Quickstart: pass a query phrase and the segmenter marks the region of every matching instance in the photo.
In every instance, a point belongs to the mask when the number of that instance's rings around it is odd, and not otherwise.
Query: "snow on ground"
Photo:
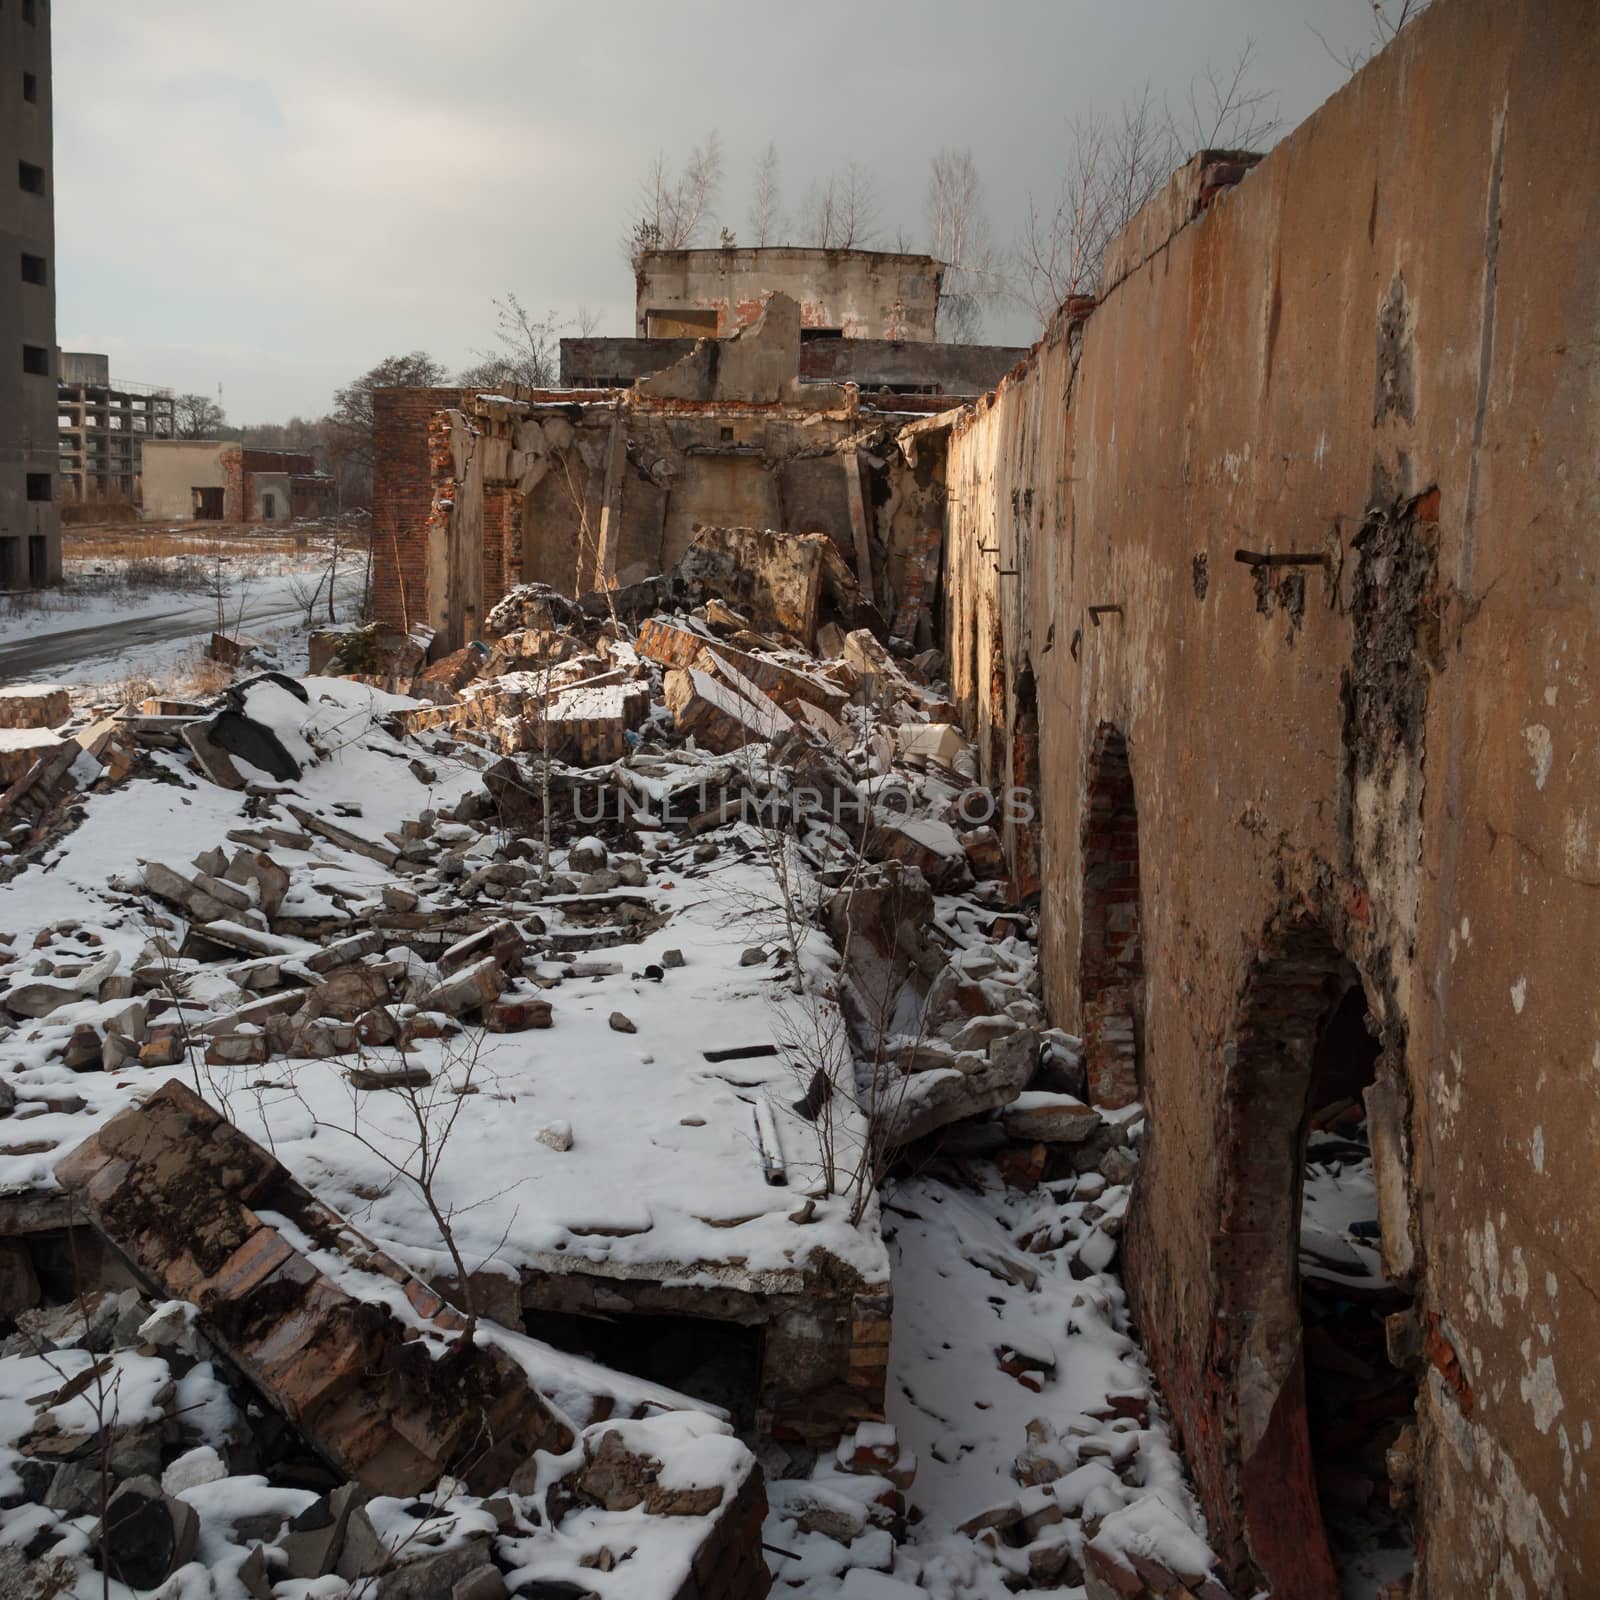
[[[761,1275],[796,1273],[823,1248],[875,1281],[888,1270],[874,1227],[851,1225],[846,1198],[818,1194],[810,1222],[798,1228],[787,1217],[818,1184],[813,1132],[788,1109],[804,1087],[785,1054],[713,1065],[703,1053],[718,1046],[766,1046],[805,1027],[780,970],[741,966],[740,957],[772,924],[761,866],[731,861],[712,880],[654,866],[644,888],[576,898],[590,906],[644,899],[671,920],[641,942],[619,948],[623,971],[551,989],[557,1025],[549,1031],[420,1040],[409,1059],[434,1073],[441,1097],[464,1085],[472,1088],[438,1164],[436,1186],[469,1263],[510,1273],[558,1255],[684,1281],[750,1284]],[[196,1044],[187,1069],[202,1092],[321,1196],[416,1271],[447,1270],[442,1244],[415,1185],[400,1181],[375,1149],[405,1148],[417,1140],[408,1102],[351,1088],[347,1058],[275,1063],[256,1074],[204,1067]],[[168,782],[139,781],[91,799],[86,821],[35,869],[0,886],[0,922],[25,952],[41,929],[76,920],[97,931],[96,957],[130,971],[159,925],[137,888],[139,862],[157,860],[187,871],[192,857],[247,821],[248,799],[189,776],[174,756],[153,757]],[[413,749],[374,726],[381,716],[416,703],[340,679],[304,679],[313,707],[268,682],[249,690],[245,704],[307,765],[292,794],[324,814],[360,795],[362,815],[341,824],[376,840],[428,806],[444,811],[482,782],[475,768],[438,762],[426,787],[407,768]],[[36,1099],[76,1095],[99,1117],[128,1105],[146,1086],[142,1074],[78,1074],[55,1058],[76,1025],[104,1021],[127,1003],[81,999],[6,1039],[17,1093]],[[306,850],[275,848],[274,858],[296,878],[295,910],[344,916],[326,887],[376,903],[383,890],[416,880],[318,839]],[[52,1110],[29,1121],[22,1154],[0,1153],[0,1190],[52,1184],[52,1166],[91,1127],[90,1118]],[[762,1104],[776,1126],[791,1171],[787,1187],[767,1183],[756,1121]],[[217,1011],[248,1000],[210,967],[189,975],[189,999]],[[571,1149],[551,1149],[538,1135],[558,1123],[571,1130]],[[460,830],[478,841],[474,860],[490,861],[497,836]],[[505,998],[545,994],[527,978]],[[611,1024],[619,1010],[637,1031],[621,1034]],[[667,949],[682,950],[684,966],[665,967]],[[841,1156],[853,1153],[848,1127],[841,1132]]]
[[[768,1541],[777,1580],[809,1600],[998,1599],[1023,1577],[1080,1595],[1085,1542],[1153,1557],[1182,1572],[1209,1571],[1203,1527],[1131,1331],[1115,1260],[1127,1189],[1092,1170],[1027,1192],[1005,1187],[990,1167],[949,1168],[894,1184],[852,1224],[846,1199],[823,1190],[815,1131],[792,1110],[811,1074],[798,1041],[831,1017],[796,1000],[791,975],[797,962],[816,986],[833,958],[819,933],[791,952],[781,885],[756,833],[734,824],[700,840],[662,834],[624,883],[584,884],[592,865],[557,856],[576,886],[537,903],[547,936],[584,935],[647,913],[643,937],[531,968],[502,998],[550,1000],[554,1027],[501,1035],[473,1027],[415,1043],[404,1059],[433,1073],[423,1113],[451,1123],[432,1186],[469,1267],[508,1273],[581,1259],[588,1271],[700,1284],[791,1290],[821,1251],[894,1288],[888,1429],[861,1429],[854,1445],[916,1462],[912,1523],[898,1526],[877,1502],[891,1481],[825,1459],[808,1480],[772,1481]],[[286,910],[359,929],[387,891],[421,893],[421,909],[461,905],[437,858],[459,856],[460,876],[497,863],[497,831],[445,818],[482,785],[483,754],[467,746],[397,738],[384,719],[417,703],[341,679],[309,679],[309,704],[269,681],[249,688],[244,704],[304,766],[302,778],[282,786],[245,767],[254,795],[219,788],[160,751],[138,779],[87,797],[83,820],[34,865],[0,886],[0,920],[21,963],[52,929],[82,960],[79,975],[47,941],[60,982],[81,981],[85,997],[13,1029],[2,1044],[18,1106],[0,1150],[0,1194],[52,1188],[54,1164],[102,1118],[144,1096],[166,1073],[70,1071],[58,1057],[79,1023],[105,1024],[130,1002],[93,998],[105,973],[160,958],[196,1020],[250,1000],[221,962],[153,954],[152,936],[181,926],[140,891],[140,863],[156,860],[188,873],[195,857],[286,800],[373,842],[434,810],[433,856],[418,873],[314,837],[304,849],[274,842],[271,855],[293,878]],[[208,1068],[197,1045],[174,1070],[394,1257],[426,1277],[451,1270],[445,1243],[418,1188],[398,1171],[418,1142],[414,1101],[353,1088],[346,1071],[360,1055]],[[488,1329],[552,1395],[610,1393],[631,1405],[697,1406],[509,1331]],[[943,895],[935,919],[971,985],[1001,968],[1020,1007],[1034,952],[1025,939],[984,940],[977,906]],[[635,793],[669,790],[671,762],[658,757],[624,769]],[[597,1593],[634,1595],[642,1568],[605,1575],[582,1571]],[[726,1447],[721,1434],[674,1454],[674,1475]],[[849,1167],[861,1130],[847,1110],[840,1121],[840,1164]],[[414,973],[422,960],[397,944],[387,957]],[[663,1573],[692,1548],[684,1546],[658,1549]],[[1121,1136],[1137,1139],[1137,1108],[1121,1117]],[[685,773],[719,764],[682,752]],[[775,1160],[787,1167],[787,1185],[767,1181]]]
[[[206,536],[192,535],[185,555],[96,557],[96,536],[67,534],[65,582],[57,588],[0,596],[0,681],[23,684],[59,681],[80,690],[147,679],[160,684],[192,673],[197,654],[216,629],[245,632],[277,648],[286,670],[303,669],[305,627],[327,624],[325,580],[332,548],[319,525],[303,532],[303,542],[279,533],[217,535],[218,549],[226,552],[220,565],[208,556]],[[365,575],[365,555],[353,547],[339,562],[335,610],[345,616],[360,597]],[[114,535],[118,547],[148,543],[152,549],[182,538],[134,529]]]
[[[812,1600],[870,1600],[922,1593],[943,1600],[1002,1600],[1026,1574],[1053,1592],[1081,1597],[1084,1543],[1152,1558],[1179,1572],[1208,1573],[1211,1563],[1204,1523],[1131,1330],[1124,1294],[1113,1261],[1128,1190],[1089,1176],[1022,1193],[991,1177],[966,1190],[931,1176],[893,1183],[883,1196],[884,1231],[890,1245],[895,1311],[887,1411],[900,1447],[915,1459],[916,1476],[905,1497],[921,1514],[897,1549],[879,1543],[870,1529],[850,1541],[798,1529],[795,1517],[831,1503],[847,1508],[884,1480],[845,1475],[826,1461],[807,1483],[773,1485],[767,1537],[774,1574]]]

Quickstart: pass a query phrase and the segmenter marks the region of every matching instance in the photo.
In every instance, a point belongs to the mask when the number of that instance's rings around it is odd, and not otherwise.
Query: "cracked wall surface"
[[[703,528],[748,528],[826,534],[883,625],[923,647],[931,642],[931,607],[943,533],[945,423],[914,433],[938,402],[897,397],[892,411],[864,403],[852,386],[800,381],[801,317],[798,305],[780,293],[769,298],[758,319],[729,339],[701,341],[673,365],[625,390],[541,391],[512,398],[441,389],[386,389],[375,396],[374,615],[393,627],[428,625],[443,650],[466,644],[496,601],[518,581],[544,582],[570,595],[634,584],[674,569]]]
[[[1600,1528],[1591,1514],[1600,1382],[1593,1149],[1600,1132],[1600,1010],[1592,969],[1600,938],[1600,714],[1595,703],[1600,394],[1594,379],[1600,294],[1589,238],[1600,204],[1600,12],[1579,0],[1441,0],[1259,165],[1197,158],[1114,246],[1102,303],[1064,307],[1028,365],[957,421],[949,455],[945,639],[954,689],[998,783],[1016,735],[1018,681],[1036,685],[1044,967],[1055,1023],[1082,1029],[1083,837],[1096,729],[1111,724],[1125,737],[1139,819],[1143,1085],[1151,1126],[1128,1232],[1131,1291],[1218,1542],[1240,1576],[1275,1578],[1279,1594],[1325,1594],[1325,1575],[1295,1556],[1262,1506],[1262,1466],[1293,1490],[1294,1438],[1295,1326],[1270,1337],[1275,1294],[1228,1241],[1255,1228],[1246,1163],[1293,1123],[1273,1068],[1296,1035],[1296,1002],[1263,1004],[1252,976],[1295,960],[1297,930],[1317,930],[1307,981],[1353,964],[1383,1036],[1378,1081],[1369,1093],[1386,1269],[1416,1297],[1393,1353],[1418,1379],[1418,1596],[1585,1594],[1600,1580]],[[1265,1042],[1265,1077],[1244,1080],[1239,1060]]]

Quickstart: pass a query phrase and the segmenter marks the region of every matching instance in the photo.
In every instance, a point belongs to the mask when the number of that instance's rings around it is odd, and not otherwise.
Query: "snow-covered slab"
[[[656,877],[649,892],[670,920],[638,943],[619,947],[624,973],[604,980],[571,979],[543,993],[555,1010],[551,1029],[472,1040],[424,1040],[406,1057],[444,1082],[473,1083],[439,1163],[437,1186],[470,1262],[491,1259],[499,1271],[569,1272],[766,1292],[801,1290],[821,1260],[841,1263],[872,1283],[888,1277],[874,1209],[854,1227],[847,1195],[821,1195],[817,1135],[790,1107],[803,1096],[811,1069],[789,1052],[714,1065],[703,1058],[709,1048],[772,1044],[807,1034],[811,1019],[768,969],[739,966],[751,939],[750,903],[764,891],[759,868],[732,862],[713,881]],[[351,1092],[337,1061],[295,1063],[293,1083],[236,1096],[230,1112],[248,1134],[264,1141],[334,1209],[360,1216],[362,1227],[416,1270],[449,1270],[416,1191],[396,1183],[361,1139],[400,1142],[415,1136],[407,1103],[391,1096],[365,1098],[356,1124]],[[777,1129],[789,1181],[781,1187],[768,1183],[757,1119],[763,1106]],[[861,1134],[841,1110],[840,1163],[847,1166]],[[553,1149],[539,1134],[557,1122],[571,1127],[571,1149]],[[805,1224],[789,1220],[808,1198],[814,1201]],[[665,953],[682,949],[686,965],[667,968]],[[612,1027],[618,1011],[635,1026],[632,1034]],[[638,976],[649,965],[663,970],[659,982]]]

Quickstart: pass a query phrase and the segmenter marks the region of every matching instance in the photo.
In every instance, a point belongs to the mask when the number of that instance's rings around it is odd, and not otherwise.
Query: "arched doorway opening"
[[[1079,985],[1089,1097],[1098,1105],[1114,1108],[1140,1098],[1144,974],[1138,816],[1127,739],[1113,724],[1101,722],[1092,748],[1080,843],[1082,883]]]
[[[1341,972],[1342,992],[1324,1022],[1313,1059],[1307,1110],[1299,1241],[1299,1302],[1304,1354],[1308,1433],[1320,1507],[1334,1564],[1345,1593],[1372,1594],[1414,1567],[1414,1542],[1407,1519],[1392,1503],[1389,1454],[1414,1416],[1415,1384],[1388,1360],[1385,1318],[1408,1307],[1411,1296],[1387,1282],[1381,1255],[1376,1187],[1364,1094],[1377,1078],[1383,1049],[1358,975],[1350,967]]]
[[[1381,1070],[1383,1052],[1359,973],[1342,955],[1322,921],[1303,915],[1272,930],[1247,979],[1227,1060],[1222,1213],[1217,1243],[1219,1350],[1214,1364],[1231,1377],[1240,1532],[1249,1578],[1285,1600],[1337,1600],[1342,1593],[1366,1593],[1411,1569],[1410,1529],[1390,1504],[1386,1454],[1414,1409],[1413,1384],[1387,1362],[1383,1318],[1409,1303],[1409,1296],[1384,1282],[1363,1094]]]
[[[1042,782],[1037,689],[1031,664],[1025,664],[1016,681],[1012,698],[1011,766],[1009,780],[1013,790],[1009,813],[1018,819],[1012,824],[1011,853],[1014,892],[1019,901],[1033,900],[1041,891],[1040,842],[1042,826]]]

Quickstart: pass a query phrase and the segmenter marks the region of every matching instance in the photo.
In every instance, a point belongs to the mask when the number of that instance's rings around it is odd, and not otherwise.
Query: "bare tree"
[[[486,1038],[479,1032],[469,1041],[442,1044],[439,1071],[412,1074],[393,1069],[394,1082],[377,1092],[384,1098],[375,1102],[367,1097],[375,1092],[350,1085],[348,1120],[342,1121],[318,1114],[297,1083],[290,1092],[317,1128],[350,1138],[386,1167],[393,1182],[404,1182],[426,1209],[452,1266],[452,1299],[457,1300],[466,1322],[454,1351],[463,1357],[473,1348],[479,1315],[479,1292],[473,1282],[473,1270],[481,1271],[501,1246],[470,1270],[455,1223],[463,1213],[491,1203],[509,1190],[504,1189],[460,1207],[449,1204],[439,1178],[458,1119],[480,1089],[479,1060]],[[345,1059],[347,1076],[369,1064],[359,1043],[351,1056]],[[381,1121],[383,1111],[396,1104],[403,1108],[398,1127]]]
[[[1255,63],[1256,47],[1253,39],[1248,39],[1230,68],[1221,71],[1210,64],[1189,83],[1187,125],[1178,129],[1180,137],[1185,135],[1189,153],[1210,149],[1259,150],[1268,145],[1281,124],[1276,94],[1251,86],[1250,75]]]
[[[785,221],[782,214],[779,157],[775,142],[770,140],[757,160],[752,199],[747,218],[754,244],[759,247],[778,244],[785,230]]]
[[[183,439],[214,439],[226,421],[222,405],[216,400],[203,394],[191,393],[176,396],[173,401],[176,437]]]
[[[447,380],[447,370],[427,353],[419,350],[407,354],[388,357],[335,393],[334,411],[324,421],[330,436],[330,447],[339,458],[360,464],[370,474],[372,455],[374,391],[381,388],[438,386]]]
[[[932,158],[927,195],[927,221],[930,253],[946,265],[939,306],[939,337],[949,343],[977,343],[981,335],[985,308],[1006,292],[1007,277],[1000,256],[993,245],[981,178],[969,149],[944,148]]]
[[[1181,121],[1147,87],[1112,119],[1090,112],[1072,120],[1061,180],[1051,203],[1042,205],[1030,194],[1028,214],[1015,249],[1024,294],[1044,325],[1066,297],[1097,290],[1107,245],[1159,191],[1182,161],[1198,150],[1256,148],[1268,143],[1279,124],[1274,95],[1252,88],[1248,77],[1254,61],[1254,43],[1248,40],[1231,68],[1223,72],[1209,66],[1190,82],[1186,114]]]
[[[653,250],[674,250],[691,248],[714,218],[714,205],[722,180],[723,160],[719,133],[713,128],[702,143],[693,148],[681,172],[674,174],[661,154],[654,159],[640,188],[640,216],[622,242],[624,253],[636,269],[643,254]]]
[[[1336,49],[1319,29],[1311,28],[1330,57],[1352,75],[1384,47],[1431,4],[1431,0],[1359,0],[1362,9],[1369,14],[1370,31],[1368,40],[1364,45]]]
[[[1067,297],[1091,291],[1098,280],[1105,243],[1109,237],[1108,132],[1102,119],[1082,113],[1070,125],[1066,158],[1053,203],[1043,206],[1030,193],[1027,216],[1017,244],[1018,276],[1042,326]]]
[[[799,231],[801,241],[814,247],[834,249],[870,249],[881,233],[881,210],[874,180],[864,167],[852,160],[843,172],[830,174],[825,180],[813,183],[808,191]]]
[[[459,373],[458,380],[463,387],[490,390],[512,386],[534,389],[552,388],[559,383],[559,339],[562,328],[568,326],[553,309],[542,319],[531,314],[513,293],[508,292],[503,300],[494,301],[497,317],[498,351],[479,351],[479,362]]]

